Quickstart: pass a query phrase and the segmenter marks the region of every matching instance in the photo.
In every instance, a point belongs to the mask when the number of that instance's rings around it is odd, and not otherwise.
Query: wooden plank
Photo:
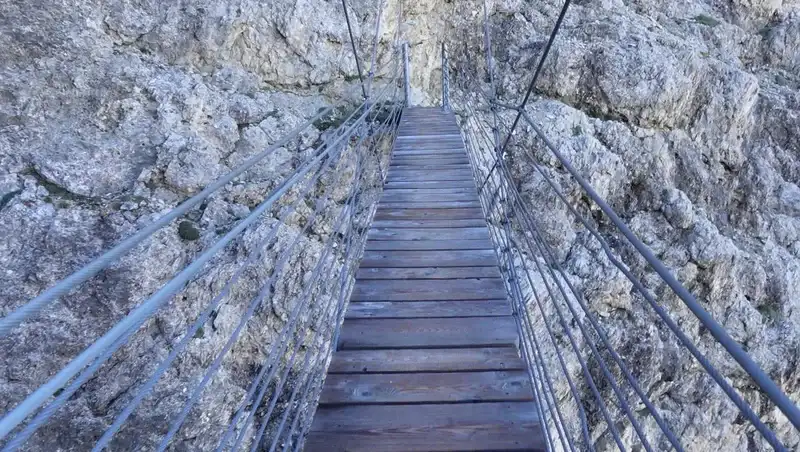
[[[305,445],[305,451],[380,451],[385,452],[420,451],[516,450],[545,451],[546,446],[542,428],[534,402],[492,402],[476,404],[377,405],[322,407],[317,411]]]
[[[443,181],[473,181],[472,173],[466,172],[457,173],[453,172],[430,172],[420,171],[413,174],[410,173],[406,174],[388,174],[386,181],[387,183],[400,182],[412,182]]]
[[[357,272],[356,278],[360,280],[375,279],[417,279],[421,280],[428,279],[480,278],[488,277],[500,277],[499,269],[495,266],[493,267],[430,267],[408,268],[360,268]]]
[[[411,203],[422,202],[462,202],[467,201],[478,202],[477,194],[468,192],[458,193],[429,193],[425,194],[405,193],[394,193],[394,191],[385,191],[380,202],[393,203],[407,202]]]
[[[401,146],[395,146],[393,153],[394,156],[414,157],[418,159],[427,156],[433,157],[438,156],[466,156],[465,151],[462,147],[454,145],[449,146],[447,145],[421,144],[413,144],[415,145]]]
[[[424,140],[433,141],[461,141],[461,136],[457,129],[453,127],[454,128],[447,128],[454,131],[451,133],[442,133],[442,130],[436,130],[432,128],[427,130],[428,133],[417,133],[413,135],[404,134],[397,137],[397,142],[401,144],[409,142]],[[424,131],[418,128],[417,132],[422,132]]]
[[[419,229],[438,228],[442,229],[465,228],[481,228],[486,229],[486,224],[484,219],[470,219],[468,220],[374,220],[371,226],[376,229],[408,229],[406,228]],[[468,240],[471,237],[463,237]]]
[[[394,228],[372,227],[368,232],[368,239],[371,240],[475,240],[489,240],[489,235],[488,230],[485,225],[481,227],[428,228]]]
[[[477,207],[467,208],[437,209],[391,209],[379,207],[376,212],[374,218],[378,220],[426,219],[438,219],[442,220],[459,219],[484,219],[482,209]]]
[[[424,195],[451,194],[467,194],[477,196],[477,192],[474,187],[462,188],[434,187],[408,188],[403,188],[385,187],[383,191],[384,195],[393,194],[391,195],[412,194]]]
[[[432,349],[359,350],[340,350],[335,353],[328,370],[328,374],[339,373],[419,372],[486,370],[520,370],[525,369],[525,364],[515,349],[510,347],[497,347],[494,348]]]
[[[319,402],[322,405],[361,404],[422,403],[489,402],[520,401],[532,401],[532,391],[526,371],[486,371],[482,372],[383,374],[347,375],[330,375],[326,378]]]
[[[438,177],[465,177],[472,178],[473,173],[470,168],[461,166],[461,168],[433,170],[425,170],[414,167],[401,167],[403,168],[390,167],[388,175],[389,177],[402,178],[417,178],[425,176],[430,177],[434,175]]]
[[[432,199],[428,201],[406,202],[391,202],[381,201],[378,206],[379,209],[441,209],[464,208],[480,208],[481,206],[477,199],[465,201],[441,201]]]
[[[400,156],[394,155],[390,164],[397,166],[410,166],[429,165],[434,166],[438,165],[442,166],[449,165],[469,165],[469,160],[466,155],[462,156],[445,156],[420,158]]]
[[[420,241],[411,241],[407,240],[401,241],[368,240],[365,249],[369,251],[414,250],[472,250],[493,249],[491,242],[485,239],[477,240],[442,240]]]
[[[475,278],[471,279],[433,280],[420,281],[416,280],[357,280],[351,295],[351,301],[428,301],[504,299],[507,295],[502,279],[496,278]]]
[[[413,163],[409,162],[408,163],[400,164],[393,162],[389,164],[390,171],[401,170],[412,171],[410,170],[419,171],[455,170],[466,170],[471,171],[472,167],[467,163],[442,163],[444,164],[429,163],[425,161],[418,161]]]
[[[393,268],[416,267],[458,267],[481,266],[496,266],[497,262],[495,252],[491,250],[454,250],[452,251],[365,251],[361,264],[362,268],[389,267]]]
[[[518,341],[515,320],[510,316],[498,317],[436,318],[395,319],[345,319],[339,337],[338,349],[380,349],[403,348],[424,348],[516,346]]]
[[[511,307],[506,299],[497,300],[437,301],[403,302],[350,302],[345,317],[351,319],[358,318],[418,318],[449,317],[472,317],[503,316],[512,315]]]
[[[470,188],[475,190],[475,184],[473,180],[466,180],[462,181],[438,181],[394,182],[387,182],[385,188],[460,188]]]
[[[386,181],[425,181],[432,180],[436,181],[455,180],[472,180],[473,178],[471,171],[465,169],[465,170],[430,171],[421,171],[414,170],[408,171],[394,170],[390,170]]]

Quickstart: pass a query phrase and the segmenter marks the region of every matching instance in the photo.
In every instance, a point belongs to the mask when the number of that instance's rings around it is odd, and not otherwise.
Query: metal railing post
[[[444,111],[449,111],[450,107],[449,94],[449,76],[448,61],[445,43],[443,41],[441,45],[442,63],[442,107]]]
[[[408,47],[408,43],[407,41],[402,44],[402,48],[404,69],[404,88],[405,102],[408,107],[411,101],[410,80],[409,52]]]

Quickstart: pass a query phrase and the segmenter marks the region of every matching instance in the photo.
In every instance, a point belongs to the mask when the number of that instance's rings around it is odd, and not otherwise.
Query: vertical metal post
[[[450,107],[449,96],[449,70],[447,54],[446,50],[446,46],[443,41],[441,45],[442,61],[442,107],[444,111],[449,111]]]
[[[409,106],[411,101],[410,80],[409,52],[408,47],[408,43],[407,41],[402,44],[402,48],[404,69],[404,88],[405,100],[406,106]]]

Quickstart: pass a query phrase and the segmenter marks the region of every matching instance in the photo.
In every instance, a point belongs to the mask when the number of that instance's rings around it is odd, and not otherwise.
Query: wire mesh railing
[[[250,212],[102,335],[0,418],[0,446],[4,452],[28,447],[55,414],[74,403],[88,382],[110,381],[114,373],[108,359],[127,352],[151,330],[161,312],[189,300],[193,316],[182,320],[183,332],[168,340],[168,354],[153,353],[145,367],[125,370],[133,385],[112,403],[90,448],[165,450],[189,440],[195,449],[234,450],[298,450],[309,427],[319,390],[344,311],[388,164],[388,159],[404,104],[403,59],[397,41],[385,66],[378,68],[377,41],[373,46],[369,77],[360,84],[365,100],[357,106],[344,101],[323,110],[198,193],[46,291],[0,319],[0,338],[13,335],[67,294],[78,290],[160,230],[170,228],[212,196],[225,192],[232,182],[247,183],[249,172],[256,172],[279,150],[294,150],[301,159],[283,179],[270,181],[273,188]],[[192,436],[210,410],[227,414],[225,425],[205,425],[203,439]],[[220,402],[212,397],[222,384],[240,385],[239,397]],[[154,426],[148,412],[165,403],[173,409]],[[183,387],[163,383],[166,375],[179,374]],[[198,287],[218,287],[213,296],[198,296]],[[319,136],[312,149],[304,149],[302,137]],[[323,132],[316,128],[325,121],[337,123]],[[198,342],[209,340],[203,350],[198,353]],[[377,22],[375,42],[381,31]]]
[[[756,449],[788,450],[785,441],[795,442],[798,430],[778,438],[774,424],[759,416],[745,397],[718,368],[722,363],[710,360],[705,349],[693,341],[660,298],[650,283],[642,283],[643,275],[626,264],[623,256],[638,255],[649,267],[647,276],[654,276],[694,314],[732,361],[738,364],[761,394],[783,413],[795,429],[800,428],[799,409],[728,334],[641,241],[551,141],[526,108],[548,53],[571,4],[565,1],[520,104],[503,103],[496,94],[490,15],[484,1],[483,31],[486,75],[471,66],[458,66],[452,105],[460,119],[480,196],[515,310],[521,335],[521,350],[527,361],[541,417],[545,420],[548,450],[642,449],[647,450],[685,450],[682,433],[687,428],[668,416],[675,407],[667,406],[639,380],[644,370],[635,368],[630,357],[616,349],[611,329],[620,325],[607,323],[592,306],[592,298],[567,270],[544,230],[542,218],[549,213],[532,210],[532,200],[521,189],[512,161],[529,169],[553,193],[556,203],[565,207],[571,219],[570,227],[581,228],[574,245],[583,247],[597,266],[614,271],[630,282],[632,301],[641,303],[647,318],[668,341],[691,356],[714,388],[709,396],[728,400],[739,412],[742,443]],[[564,193],[563,186],[567,177],[585,194],[578,201]],[[519,124],[525,124],[532,135],[521,134]],[[540,158],[549,152],[548,166]],[[759,412],[771,412],[760,405]]]

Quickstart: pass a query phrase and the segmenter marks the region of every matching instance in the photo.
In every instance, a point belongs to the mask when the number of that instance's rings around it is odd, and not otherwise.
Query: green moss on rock
[[[191,221],[185,220],[180,223],[178,229],[178,233],[181,238],[188,241],[194,241],[200,238],[200,233],[197,228]]]

